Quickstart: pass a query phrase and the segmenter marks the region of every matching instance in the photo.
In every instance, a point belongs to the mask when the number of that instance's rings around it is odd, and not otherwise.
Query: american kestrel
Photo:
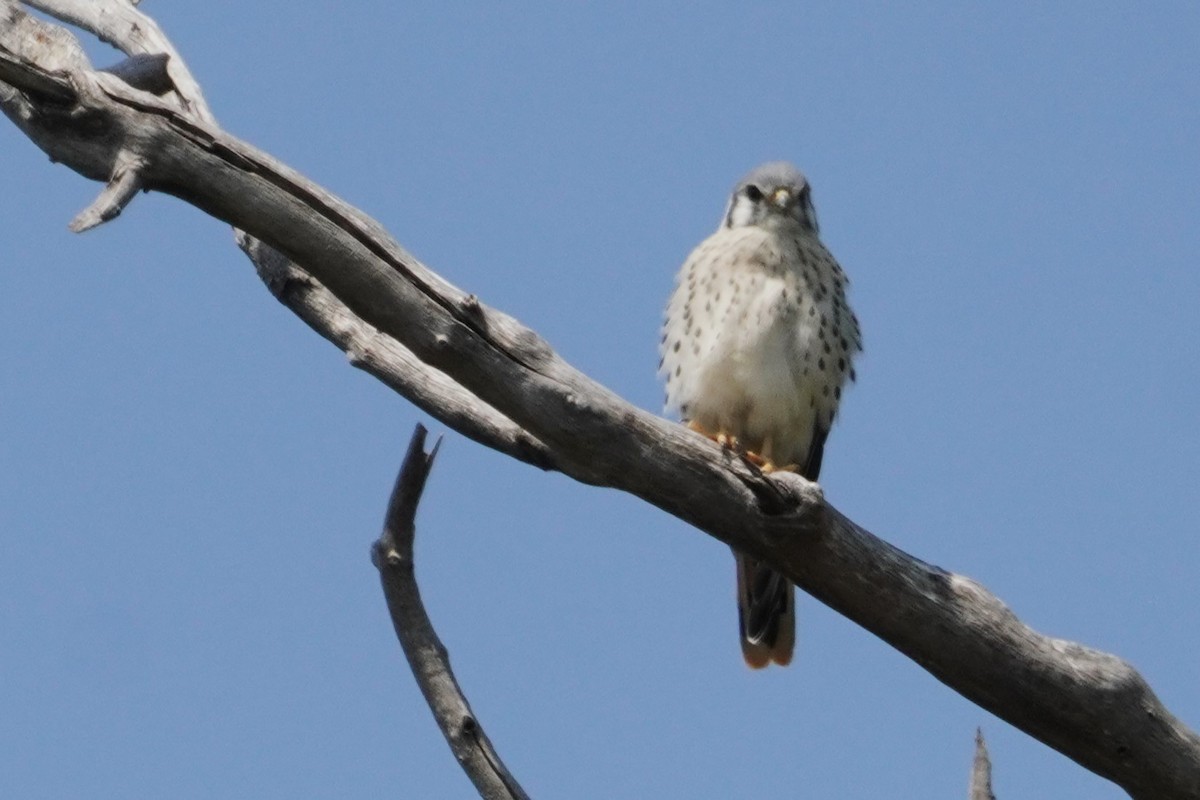
[[[744,453],[764,470],[790,469],[815,482],[819,475],[824,445],[838,408],[844,384],[855,379],[852,360],[862,347],[858,321],[845,300],[847,277],[820,240],[809,182],[791,163],[775,162],[757,167],[735,187],[720,227],[691,253],[680,270],[667,310],[661,343],[660,375],[666,376],[666,407],[694,429]],[[735,550],[740,637],[744,659],[752,668],[791,663],[795,639],[794,593],[790,581],[770,568]]]

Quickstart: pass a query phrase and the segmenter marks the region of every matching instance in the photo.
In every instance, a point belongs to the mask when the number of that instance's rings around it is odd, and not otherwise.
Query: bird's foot
[[[740,454],[742,452],[740,442],[736,436],[727,433],[723,431],[719,431],[715,433],[709,431],[694,420],[690,420],[686,424],[688,428],[716,442],[724,448]]]
[[[757,453],[747,451],[740,454],[746,462],[755,467],[764,474],[770,474],[776,472],[798,472],[798,464],[777,465],[770,459],[764,457]]]
[[[686,424],[688,428],[716,442],[724,448],[731,451],[740,457],[747,463],[765,474],[782,471],[791,472],[798,472],[799,468],[797,464],[777,465],[770,459],[764,457],[757,453],[743,449],[740,440],[734,435],[721,431],[715,433],[708,430],[694,420],[690,420]]]

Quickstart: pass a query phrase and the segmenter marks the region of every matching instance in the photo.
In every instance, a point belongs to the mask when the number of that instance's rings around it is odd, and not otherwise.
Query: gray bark
[[[981,730],[977,728],[975,753],[973,760],[969,791],[968,800],[997,800],[992,788],[992,766],[986,745]]]
[[[372,560],[378,569],[393,625],[419,687],[456,758],[484,800],[528,800],[528,797],[500,759],[461,690],[450,667],[448,653],[433,627],[422,602],[415,577],[414,548],[416,511],[441,440],[428,453],[424,449],[426,429],[417,425],[390,498],[383,531],[372,550]]]
[[[1140,798],[1200,798],[1200,738],[1169,713],[1134,669],[1117,656],[1038,634],[978,583],[916,559],[856,525],[824,501],[819,486],[787,473],[765,476],[716,444],[625,402],[563,361],[536,333],[440,278],[402,249],[376,222],[289,168],[216,127],[190,77],[163,37],[160,51],[169,53],[175,92],[159,97],[133,88],[114,74],[91,70],[63,30],[28,19],[12,0],[0,0],[0,107],[45,153],[86,177],[109,183],[84,221],[110,219],[131,196],[130,185],[174,195],[246,232],[248,253],[280,253],[278,267],[309,287],[278,295],[313,328],[446,424],[489,446],[583,482],[630,492],[738,549],[771,564],[810,594],[894,646],[954,690]],[[109,37],[129,54],[145,53],[145,41],[93,21],[82,9],[105,5],[139,13],[123,0],[41,2],[31,4]],[[52,33],[31,37],[31,25]]]

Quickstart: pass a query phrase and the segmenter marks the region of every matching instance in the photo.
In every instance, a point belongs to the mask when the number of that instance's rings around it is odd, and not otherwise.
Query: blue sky
[[[147,4],[189,61],[222,124],[370,212],[437,272],[539,330],[566,358],[638,405],[658,411],[656,332],[676,268],[719,220],[730,186],[760,160],[791,159],[810,175],[825,240],[850,275],[867,348],[825,455],[824,489],[841,511],[911,554],[982,581],[1035,628],[1128,658],[1183,721],[1200,725],[1199,334],[1200,10],[1195,4],[837,4],[831,3],[311,4],[307,15],[278,2]],[[0,198],[0,794],[18,797],[472,797],[403,664],[367,554],[413,423],[430,419],[365,375],[269,297],[224,226],[169,197],[142,195],[115,224],[75,237],[65,224],[100,188],[49,161],[6,122],[0,129],[7,181]],[[997,794],[1003,798],[1122,798],[1124,793],[959,697],[873,636],[804,597],[795,666],[750,673],[737,652],[732,559],[725,547],[632,498],[518,465],[450,434],[419,514],[418,578],[463,686],[502,756],[534,797],[964,797],[976,725],[992,744]]]

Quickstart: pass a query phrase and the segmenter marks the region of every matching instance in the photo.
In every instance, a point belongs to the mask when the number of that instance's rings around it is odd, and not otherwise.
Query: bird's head
[[[755,225],[763,227],[783,226],[787,227],[796,226],[813,234],[819,231],[811,195],[811,189],[804,175],[788,162],[771,162],[757,167],[738,183],[731,197],[723,223],[726,228],[733,228]]]

